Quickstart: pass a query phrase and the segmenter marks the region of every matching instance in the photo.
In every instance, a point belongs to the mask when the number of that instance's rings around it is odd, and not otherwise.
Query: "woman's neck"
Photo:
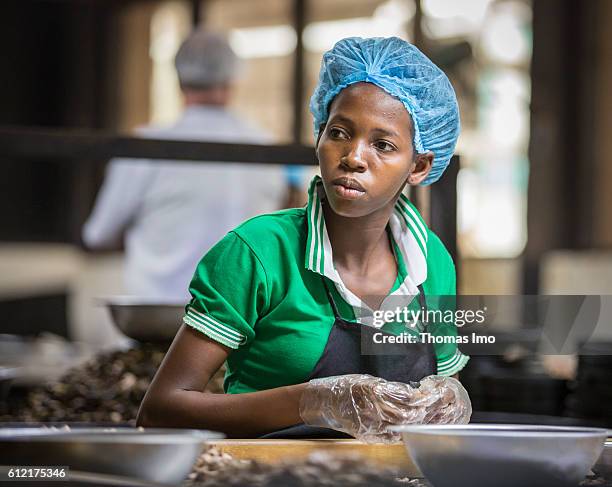
[[[332,248],[335,266],[355,274],[366,275],[378,265],[384,256],[393,255],[386,229],[393,207],[384,208],[372,214],[361,217],[344,217],[335,213],[328,203],[324,200],[322,204],[326,227]]]

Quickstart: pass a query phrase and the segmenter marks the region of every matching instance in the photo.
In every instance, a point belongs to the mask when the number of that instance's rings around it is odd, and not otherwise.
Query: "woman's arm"
[[[258,392],[241,394],[215,394],[202,392],[209,381],[226,359],[231,349],[209,339],[201,333],[183,324],[180,329],[153,380],[143,400],[138,415],[137,422],[138,426],[155,427],[198,428],[221,431],[232,437],[250,437],[287,427],[302,422],[299,413],[299,401],[306,384],[292,385]]]

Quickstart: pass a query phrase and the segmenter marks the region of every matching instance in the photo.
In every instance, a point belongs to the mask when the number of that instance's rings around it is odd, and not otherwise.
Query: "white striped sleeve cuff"
[[[209,315],[197,311],[189,307],[183,318],[184,323],[203,333],[210,338],[232,349],[237,349],[246,342],[246,336],[231,327],[220,322]]]
[[[445,376],[451,376],[455,374],[461,370],[466,365],[470,358],[470,357],[464,354],[457,349],[454,355],[449,358],[442,360],[438,359],[437,366],[438,370],[436,375]]]

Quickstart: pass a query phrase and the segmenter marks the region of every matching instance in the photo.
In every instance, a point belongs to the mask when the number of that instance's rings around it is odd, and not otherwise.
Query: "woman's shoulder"
[[[429,227],[427,230],[428,237],[427,242],[427,260],[428,266],[451,268],[454,270],[454,263],[451,255],[442,241]]]
[[[452,257],[441,239],[432,231],[428,228],[427,253],[427,278],[424,285],[428,293],[434,295],[454,295],[456,290],[456,275],[455,266]]]
[[[431,259],[430,258],[453,262],[453,258],[451,257],[450,253],[440,238],[431,228],[427,228],[427,260]]]
[[[279,246],[285,246],[293,247],[301,242],[305,240],[306,226],[306,208],[290,208],[256,216],[247,220],[232,231],[255,251],[261,251],[278,249]]]

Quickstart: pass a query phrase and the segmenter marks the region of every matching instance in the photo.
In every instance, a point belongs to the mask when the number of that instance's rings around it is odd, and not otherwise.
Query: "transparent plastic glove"
[[[419,387],[397,382],[392,382],[368,375],[354,374],[311,380],[300,400],[300,415],[305,424],[329,428],[347,433],[360,440],[370,443],[380,442],[391,443],[401,440],[399,434],[387,431],[388,426],[402,424],[468,424],[472,411],[471,403],[468,394],[459,381],[449,377],[437,376],[429,376],[420,381]]]

